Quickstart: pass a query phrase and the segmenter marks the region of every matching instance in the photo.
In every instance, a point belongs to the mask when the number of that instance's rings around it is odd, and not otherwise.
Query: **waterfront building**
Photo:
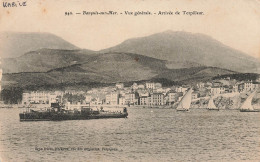
[[[168,98],[168,103],[170,104],[176,102],[177,98],[175,97],[177,97],[177,93],[173,91],[171,91],[167,94]]]
[[[161,93],[155,93],[151,94],[151,98],[152,100],[151,99],[152,105],[164,105],[164,95]]]
[[[112,92],[106,95],[106,104],[114,105],[118,105],[119,99],[119,93],[117,92]]]
[[[147,102],[148,104],[146,105],[151,106],[153,105],[152,98],[153,97],[149,96],[147,98]]]
[[[117,92],[113,92],[111,93],[111,97],[110,104],[113,105],[118,105],[119,98],[119,94]]]
[[[139,96],[138,93],[132,92],[128,93],[126,93],[125,96],[125,103],[128,104],[133,105],[137,105],[138,104],[138,100]]]
[[[57,101],[57,94],[55,94],[55,92],[39,91],[34,91],[30,92],[27,92],[23,93],[22,99],[22,103],[25,104],[31,104],[29,103],[36,104],[47,104],[56,103]]]
[[[86,102],[86,103],[90,103],[90,105],[99,105],[103,104],[103,101],[98,97],[96,98],[92,98],[90,102]]]
[[[107,94],[105,98],[106,102],[106,104],[110,104],[111,100],[111,95],[109,94]]]
[[[25,92],[24,94],[23,92],[22,99],[22,104],[29,104],[30,102],[30,93],[29,92]]]
[[[141,96],[139,99],[139,105],[149,105],[148,96]]]
[[[164,101],[163,105],[170,105],[169,98],[169,96],[168,95],[164,95]]]
[[[125,105],[126,104],[125,99],[125,97],[123,96],[119,98],[119,105]]]

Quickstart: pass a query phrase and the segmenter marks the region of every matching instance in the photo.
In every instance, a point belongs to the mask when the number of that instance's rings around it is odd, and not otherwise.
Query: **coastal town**
[[[164,87],[162,83],[154,82],[146,82],[142,84],[133,83],[131,86],[127,87],[122,83],[117,83],[113,86],[94,88],[87,91],[66,90],[64,91],[27,91],[23,93],[21,105],[33,107],[40,105],[46,106],[56,102],[62,103],[68,107],[71,105],[82,105],[89,104],[92,106],[117,107],[134,106],[134,107],[151,108],[174,108],[184,95],[189,88],[193,88],[192,97],[192,103],[191,107],[196,108],[204,108],[208,103],[210,97],[215,97],[215,103],[218,107],[231,109],[239,107],[244,98],[259,87],[260,79],[244,81],[238,81],[229,77],[215,80],[211,82],[200,82],[194,85],[195,86],[187,85]]]

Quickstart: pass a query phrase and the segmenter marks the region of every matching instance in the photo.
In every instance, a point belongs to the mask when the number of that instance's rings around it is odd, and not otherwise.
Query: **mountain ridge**
[[[167,32],[158,33],[145,37],[134,38],[126,40],[118,45],[107,49],[101,50],[101,52],[127,52],[139,54],[165,60],[178,61],[191,61],[205,66],[222,67],[230,70],[242,72],[260,72],[260,63],[257,59],[237,50],[233,49],[214,39],[209,36],[202,34],[194,34],[186,32],[181,32],[165,31]]]
[[[69,49],[73,50],[76,49],[81,49],[65,40],[60,37],[50,33],[40,32],[1,32],[0,35],[0,53],[2,58],[11,58],[18,57],[28,52],[38,50],[43,48],[58,49]]]

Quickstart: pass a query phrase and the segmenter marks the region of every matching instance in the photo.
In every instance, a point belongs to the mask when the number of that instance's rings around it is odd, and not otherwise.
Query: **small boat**
[[[191,103],[192,92],[192,88],[191,87],[188,91],[182,98],[176,109],[178,111],[189,111],[189,110]]]
[[[211,97],[208,104],[207,109],[210,110],[215,110],[219,111],[219,108],[216,107],[213,100],[213,97]]]
[[[240,108],[240,112],[260,112],[260,109],[254,109],[252,105],[252,100],[256,93],[256,91],[254,91],[254,92],[249,95],[249,96],[241,106]]]

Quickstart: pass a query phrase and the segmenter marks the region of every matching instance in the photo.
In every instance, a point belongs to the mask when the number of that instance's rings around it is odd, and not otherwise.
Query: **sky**
[[[114,46],[130,38],[141,37],[150,35],[168,30],[177,31],[184,31],[194,33],[202,33],[210,36],[226,45],[243,52],[253,57],[260,58],[260,1],[258,0],[199,0],[117,0],[55,0],[21,0],[13,2],[22,2],[26,1],[26,6],[9,8],[4,8],[2,2],[0,5],[0,32],[10,31],[23,32],[48,32],[59,36],[73,44],[81,48],[93,50],[99,50]],[[114,11],[118,12],[118,15],[100,15],[96,16],[84,15],[76,15],[77,12],[81,13],[85,11],[89,12]],[[140,16],[124,15],[125,11],[135,12],[140,11],[150,11],[154,15],[138,15]],[[160,11],[171,11],[174,13],[178,11],[182,14],[180,15],[155,15]],[[181,11],[194,11],[203,12],[203,15],[183,15]],[[65,16],[65,12],[72,12],[74,15]],[[4,2],[11,2],[11,0],[4,0]]]

